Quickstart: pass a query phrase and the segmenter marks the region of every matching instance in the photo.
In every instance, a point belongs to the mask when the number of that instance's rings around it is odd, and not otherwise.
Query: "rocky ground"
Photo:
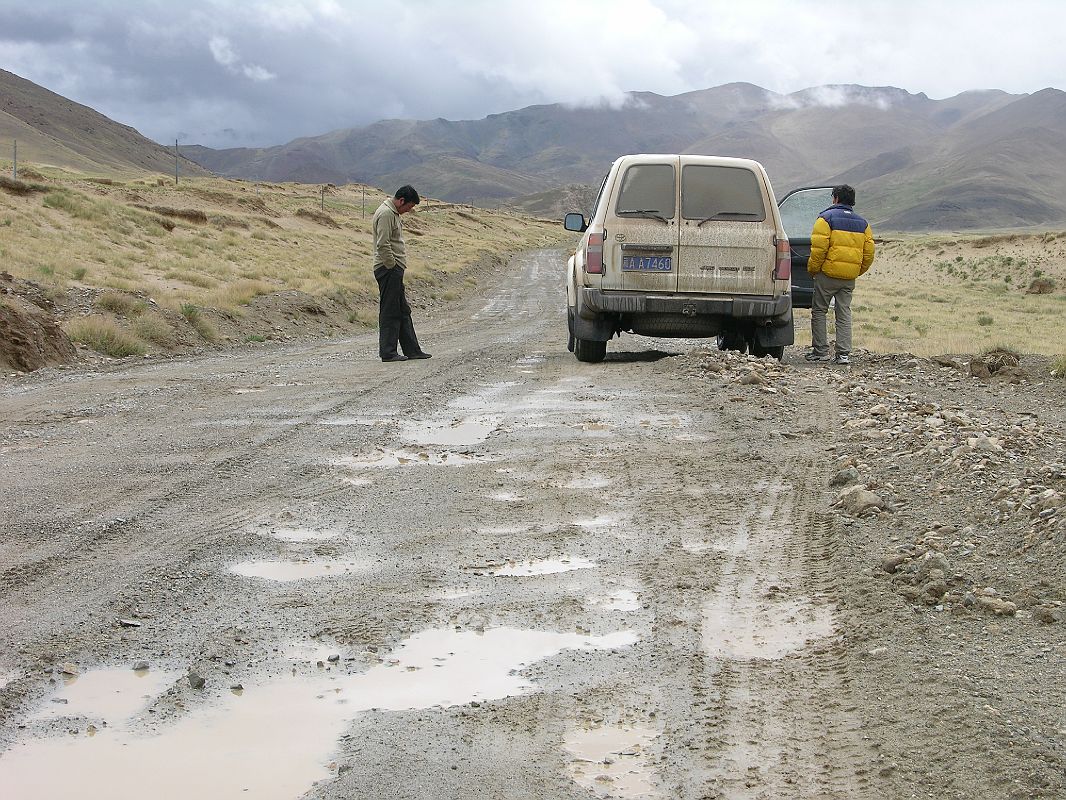
[[[374,337],[280,343],[146,362],[142,359],[6,378],[0,389],[0,509],[7,527],[0,543],[0,795],[7,797],[347,797],[953,798],[1052,798],[1066,796],[1066,477],[1062,383],[1041,358],[879,355],[857,350],[852,367],[807,364],[796,350],[782,363],[712,350],[698,343],[622,337],[600,365],[579,364],[567,352],[556,250],[518,257],[484,296],[421,322],[430,361],[384,366],[374,358]]]

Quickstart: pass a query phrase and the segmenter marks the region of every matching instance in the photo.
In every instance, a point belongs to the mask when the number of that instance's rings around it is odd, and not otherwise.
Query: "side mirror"
[[[578,232],[582,232],[586,231],[588,227],[583,215],[579,213],[574,212],[572,213],[567,213],[564,218],[564,228],[569,231]]]

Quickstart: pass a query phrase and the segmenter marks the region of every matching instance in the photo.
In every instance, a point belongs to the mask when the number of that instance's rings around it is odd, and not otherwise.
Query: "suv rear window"
[[[615,213],[638,212],[654,213],[668,220],[675,216],[675,181],[673,164],[643,164],[630,166],[624,175]]]
[[[760,222],[766,220],[766,211],[760,184],[753,171],[744,168],[703,165],[684,165],[682,173],[682,214],[685,219],[704,221],[717,220]]]

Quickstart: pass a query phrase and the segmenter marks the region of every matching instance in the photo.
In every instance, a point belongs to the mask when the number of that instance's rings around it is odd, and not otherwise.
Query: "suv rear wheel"
[[[574,354],[579,361],[590,363],[598,363],[604,360],[606,353],[607,342],[603,341],[593,341],[581,339],[575,339]]]

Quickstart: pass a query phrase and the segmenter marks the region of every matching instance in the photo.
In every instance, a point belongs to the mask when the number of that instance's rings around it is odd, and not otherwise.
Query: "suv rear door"
[[[604,219],[604,275],[601,285],[603,289],[661,292],[676,292],[677,282],[676,264],[678,237],[678,227],[676,221],[678,160],[676,156],[664,156],[621,165],[618,178],[619,187]]]
[[[796,189],[786,194],[779,204],[780,216],[791,246],[792,276],[792,304],[794,308],[810,308],[813,296],[813,278],[807,273],[807,265],[810,254],[812,230],[818,215],[832,204],[832,187],[809,187]]]
[[[776,255],[774,241],[776,230],[774,217],[767,206],[772,200],[761,176],[748,167],[709,163],[696,157],[681,156],[679,245],[677,291],[690,292],[773,296],[775,289],[773,276]]]

